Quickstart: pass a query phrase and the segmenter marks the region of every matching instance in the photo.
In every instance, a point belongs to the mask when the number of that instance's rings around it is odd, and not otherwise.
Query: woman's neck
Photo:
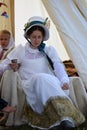
[[[30,46],[30,48],[35,49],[38,47],[34,47],[31,43]]]

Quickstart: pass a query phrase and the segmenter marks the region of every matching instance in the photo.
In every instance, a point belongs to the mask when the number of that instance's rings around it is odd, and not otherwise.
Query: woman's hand
[[[63,90],[68,90],[69,88],[69,84],[68,83],[64,83],[62,87]]]
[[[12,70],[13,68],[13,71],[17,71],[20,67],[20,63],[10,63],[9,65]]]

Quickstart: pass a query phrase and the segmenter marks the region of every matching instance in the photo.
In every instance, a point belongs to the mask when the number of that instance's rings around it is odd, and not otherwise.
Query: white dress
[[[22,91],[20,92],[21,89],[18,88],[22,87],[23,90],[25,94],[28,106],[27,104],[28,109],[24,112],[27,114],[25,114],[28,119],[29,124],[35,127],[42,128],[49,128],[56,124],[58,125],[61,121],[62,120],[66,118],[70,120],[74,120],[75,125],[77,125],[81,124],[85,120],[83,115],[78,111],[69,99],[69,98],[61,88],[62,84],[65,83],[69,83],[69,79],[64,69],[56,52],[52,47],[46,47],[45,50],[48,55],[52,60],[55,68],[54,71],[50,68],[48,61],[45,56],[44,56],[36,49],[32,50],[34,49],[29,48],[29,45],[24,46],[26,47],[20,46],[14,49],[0,65],[0,73],[3,73],[4,71],[9,69],[8,65],[11,61],[13,59],[17,59],[20,64],[21,62],[21,66],[18,71],[17,76],[18,78],[16,78],[16,73],[15,73],[11,71],[11,73],[8,78],[8,74],[3,76],[2,84],[2,88],[3,96],[6,97],[6,91],[4,91],[6,86],[6,82],[10,82],[8,84],[11,86],[7,86],[9,93],[8,97],[14,100],[15,102],[15,98],[19,99],[17,107],[17,111],[13,116],[9,116],[7,120],[7,124],[14,125],[19,121],[16,120],[20,120],[21,115],[19,114],[23,113],[22,111],[24,107],[25,106],[22,105],[26,103],[20,104],[24,99],[22,95]],[[12,94],[11,92],[15,92],[11,89],[18,91],[19,90],[19,92],[13,95]],[[13,80],[15,76],[15,79],[20,79],[21,83],[17,80]],[[12,80],[17,82],[13,84],[11,79],[13,78]],[[9,81],[5,80],[7,76],[8,79],[9,77]],[[20,85],[18,87],[18,81]],[[17,118],[18,115],[20,115],[18,119]],[[21,107],[21,111],[20,113],[20,109]],[[21,95],[20,96],[20,97],[17,96]]]
[[[67,97],[67,96],[61,88],[61,84],[59,80],[55,75],[51,68],[50,69],[49,64],[45,56],[42,56],[38,58],[34,59],[30,59],[26,57],[25,52],[25,48],[21,46],[19,50],[19,51],[17,51],[15,55],[11,53],[8,57],[8,58],[12,58],[13,57],[17,55],[16,59],[17,58],[18,60],[21,64],[21,66],[19,70],[19,73],[22,80],[22,86],[26,96],[28,104],[32,107],[33,110],[39,113],[43,112],[44,106],[49,98],[57,96],[66,97]],[[30,49],[31,53],[37,54],[36,53],[38,52],[37,48],[36,50],[31,50],[33,49],[27,48]],[[17,52],[21,52],[20,51],[20,49],[22,53],[18,53],[20,54],[18,56],[17,53]]]

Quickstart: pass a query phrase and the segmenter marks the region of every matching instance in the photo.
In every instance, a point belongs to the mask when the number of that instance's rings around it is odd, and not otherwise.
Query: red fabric
[[[4,53],[3,49],[0,54],[0,60],[1,60]]]
[[[1,60],[4,54],[4,52],[5,52],[9,49],[3,49],[0,54],[0,60]]]

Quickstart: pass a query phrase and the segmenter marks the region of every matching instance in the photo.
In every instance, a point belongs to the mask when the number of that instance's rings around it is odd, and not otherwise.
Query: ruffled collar
[[[39,53],[39,51],[36,47],[36,49],[31,48],[29,43],[26,43],[25,49],[30,53],[35,53],[33,54],[38,53]]]

